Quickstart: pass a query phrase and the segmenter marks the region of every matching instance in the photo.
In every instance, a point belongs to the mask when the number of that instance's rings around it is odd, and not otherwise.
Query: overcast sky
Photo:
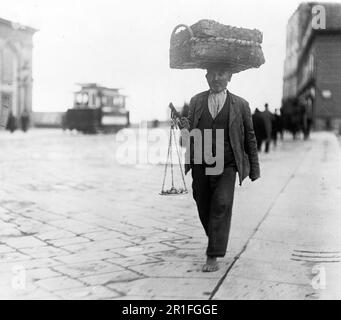
[[[282,79],[287,21],[300,2],[296,0],[246,0],[242,1],[222,0],[143,0],[2,0],[0,4],[0,17],[32,26],[39,29],[34,38],[33,76],[34,80],[33,105],[35,111],[63,111],[72,106],[73,98],[74,84],[80,82],[95,82],[111,87],[124,88],[124,92],[130,96],[129,105],[133,121],[156,118],[165,119],[167,112],[167,105],[171,101],[179,107],[193,95],[207,89],[204,70],[173,70],[169,68],[169,40],[172,29],[179,23],[191,25],[201,19],[213,19],[224,24],[261,30],[263,34],[263,47],[266,63],[258,69],[253,69],[234,75],[229,86],[230,91],[247,99],[252,109],[263,106],[265,102],[269,103],[272,109],[280,105],[282,90]]]

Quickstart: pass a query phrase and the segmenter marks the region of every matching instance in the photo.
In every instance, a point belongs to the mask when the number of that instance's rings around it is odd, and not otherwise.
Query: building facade
[[[315,129],[330,129],[341,130],[341,94],[340,90],[341,86],[341,4],[337,3],[326,3],[310,2],[301,4],[289,20],[287,27],[286,52],[284,67],[283,90],[283,103],[295,99],[305,106],[312,119]]]
[[[15,120],[17,126],[20,126],[22,114],[31,115],[32,111],[32,63],[33,35],[38,30],[25,26],[0,18],[0,102],[8,107],[12,116]]]

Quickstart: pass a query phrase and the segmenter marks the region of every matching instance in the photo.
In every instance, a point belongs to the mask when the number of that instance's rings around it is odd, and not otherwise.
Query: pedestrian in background
[[[280,138],[282,142],[283,141],[284,131],[284,117],[282,113],[282,108],[275,110],[275,114],[277,114],[279,121],[278,119],[278,124],[279,128],[278,129],[278,133],[280,134]]]
[[[283,131],[281,127],[281,117],[278,109],[275,109],[275,113],[273,114],[272,123],[272,140],[275,147],[277,146],[277,143],[278,133],[281,133],[281,137],[283,135]]]
[[[266,137],[265,142],[265,152],[268,153],[269,151],[270,144],[272,135],[272,129],[273,115],[269,110],[268,103],[265,104],[265,109],[262,113],[262,116],[264,121]]]
[[[304,140],[306,140],[309,138],[312,124],[312,103],[311,99],[308,99],[305,104],[304,107],[303,123],[304,131]]]
[[[21,115],[21,127],[23,132],[27,132],[29,125],[29,120],[30,122],[29,115],[29,111],[28,113],[27,109],[24,109]]]
[[[14,116],[12,111],[10,111],[8,118],[8,120],[6,128],[8,130],[12,133],[17,129],[17,124],[16,117]]]
[[[255,134],[257,142],[257,147],[259,153],[261,150],[263,141],[266,139],[266,133],[264,121],[261,111],[257,108],[256,108],[252,116],[252,118]]]

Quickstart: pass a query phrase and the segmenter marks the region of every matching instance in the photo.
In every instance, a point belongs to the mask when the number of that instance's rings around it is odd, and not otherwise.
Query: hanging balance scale
[[[171,110],[171,123],[169,137],[169,142],[168,147],[163,180],[162,189],[159,195],[170,196],[187,194],[188,192],[185,181],[183,169],[175,132],[175,130],[179,128],[178,123],[180,119],[180,115],[171,102],[170,102],[169,107]],[[181,175],[182,185],[181,187],[175,187],[174,178],[173,150],[173,143],[174,143],[176,151],[177,158]],[[171,185],[170,189],[165,189],[165,186],[168,169],[170,166],[171,181]]]

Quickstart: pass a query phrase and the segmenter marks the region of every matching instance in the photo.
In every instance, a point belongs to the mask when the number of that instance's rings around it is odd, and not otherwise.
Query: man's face
[[[231,80],[232,74],[232,73],[227,70],[216,68],[207,70],[206,78],[210,88],[213,92],[219,93],[227,87],[227,83]]]

